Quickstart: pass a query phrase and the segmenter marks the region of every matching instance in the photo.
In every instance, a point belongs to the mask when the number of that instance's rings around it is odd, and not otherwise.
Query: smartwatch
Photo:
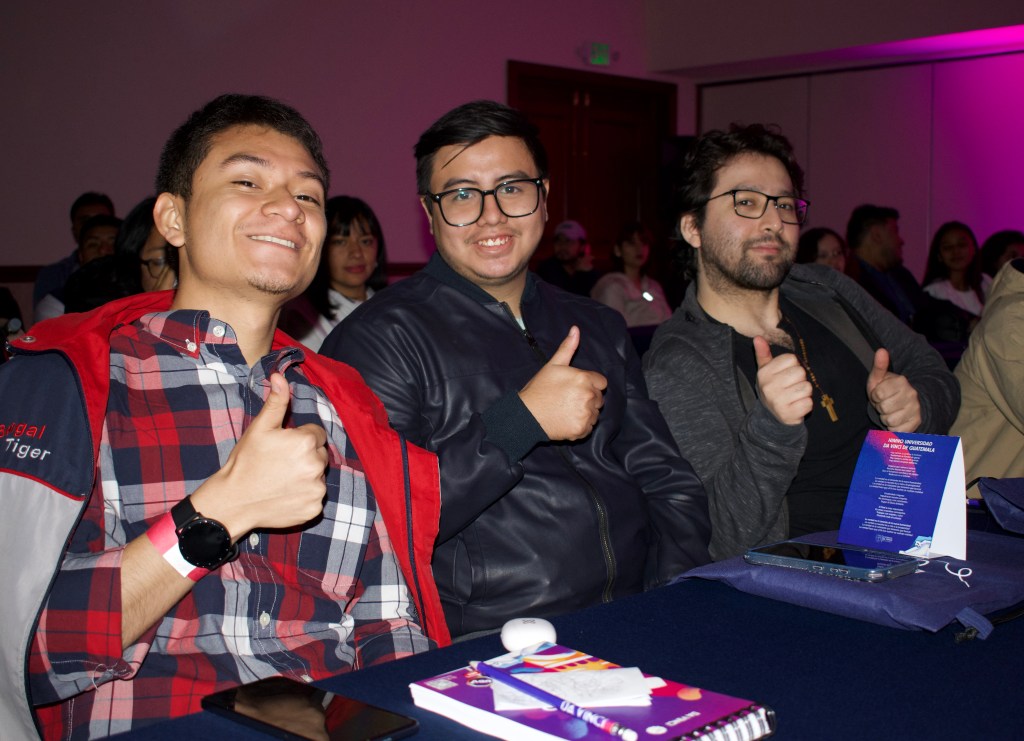
[[[185,497],[171,509],[180,552],[186,561],[194,566],[209,570],[213,570],[238,556],[237,544],[232,544],[229,532],[224,525],[215,520],[204,517],[196,511],[189,497]]]

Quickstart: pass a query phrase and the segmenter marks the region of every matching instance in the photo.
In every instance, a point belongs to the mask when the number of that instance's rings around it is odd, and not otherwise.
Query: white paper
[[[570,701],[579,706],[590,708],[617,706],[650,706],[650,690],[649,683],[637,667],[604,669],[598,671],[580,670],[561,672],[515,673],[516,678],[540,688],[556,696]],[[544,703],[495,680],[492,685],[496,710],[531,709],[547,707]]]

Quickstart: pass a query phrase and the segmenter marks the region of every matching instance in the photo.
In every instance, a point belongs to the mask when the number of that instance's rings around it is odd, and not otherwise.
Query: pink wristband
[[[182,576],[196,582],[209,573],[209,570],[194,565],[185,560],[179,548],[177,533],[172,515],[169,510],[147,530],[146,535],[157,550],[170,565]]]

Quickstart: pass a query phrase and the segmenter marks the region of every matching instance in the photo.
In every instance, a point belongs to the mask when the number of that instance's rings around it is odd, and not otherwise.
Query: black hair
[[[104,205],[109,211],[110,215],[114,215],[115,211],[114,206],[109,196],[105,194],[97,192],[90,191],[83,193],[77,197],[71,206],[69,215],[73,222],[76,212],[80,209],[88,206],[97,205]]]
[[[999,269],[998,262],[1009,246],[1016,244],[1024,245],[1024,232],[1017,230],[1001,230],[991,235],[981,247],[979,260],[982,272],[994,277]]]
[[[530,153],[538,170],[537,178],[547,179],[549,175],[547,153],[540,139],[538,129],[519,111],[497,102],[488,100],[477,100],[460,106],[450,111],[435,122],[421,135],[414,148],[418,192],[422,195],[429,192],[435,154],[443,147],[453,145],[471,146],[491,136],[512,137],[522,140]]]
[[[78,247],[81,248],[85,240],[87,233],[98,227],[112,227],[119,230],[123,222],[120,218],[107,214],[98,214],[89,218],[83,225],[79,235]]]
[[[121,286],[118,276],[116,259],[113,254],[100,256],[79,267],[68,279],[62,289],[60,295],[66,314],[91,310],[112,300],[123,297],[130,294]],[[99,227],[115,227],[119,235],[122,219],[105,214],[99,214],[89,218],[83,225],[79,237],[79,251],[84,244],[89,233]]]
[[[644,244],[653,249],[654,242],[653,233],[642,223],[638,221],[631,221],[623,225],[620,229],[615,239],[614,245],[619,248],[624,243],[630,241],[638,236]],[[621,255],[617,255],[613,249],[611,257],[611,262],[613,270],[619,272],[624,272],[624,262]],[[646,265],[641,267],[641,275],[646,271]]]
[[[139,202],[126,216],[115,241],[114,252],[119,282],[123,287],[126,295],[140,293],[143,289],[140,274],[141,266],[139,262],[141,251],[151,234],[154,227],[154,209],[156,198],[151,196]],[[177,253],[173,250],[168,250],[168,256]]]
[[[304,146],[320,172],[325,193],[329,188],[329,171],[323,152],[321,139],[309,123],[293,107],[264,96],[233,94],[225,94],[214,99],[195,112],[171,134],[161,153],[156,179],[156,193],[168,192],[188,200],[192,195],[193,175],[213,147],[213,137],[232,127],[249,125],[266,127],[295,139]]]
[[[884,225],[888,220],[899,220],[899,212],[894,208],[869,204],[862,204],[853,210],[848,221],[846,231],[846,242],[850,249],[857,249],[866,238],[871,229],[878,225]]]
[[[981,272],[977,241],[972,229],[962,222],[956,221],[950,221],[941,225],[937,230],[931,241],[922,285],[926,286],[932,283],[949,278],[949,269],[941,260],[941,242],[950,232],[959,231],[965,232],[970,238],[975,250],[973,257],[966,271],[965,278],[968,286],[977,296],[983,306],[985,302],[985,297],[981,287]]]
[[[795,263],[812,263],[816,262],[818,254],[818,245],[822,238],[828,235],[834,236],[839,242],[845,254],[847,248],[846,244],[842,236],[832,229],[827,227],[815,227],[805,232],[800,236],[795,257]]]
[[[358,223],[363,231],[373,235],[377,241],[377,264],[367,281],[367,285],[375,291],[379,291],[387,286],[387,266],[386,247],[383,232],[378,219],[370,206],[359,198],[342,195],[329,198],[325,205],[327,229],[317,271],[305,294],[313,306],[320,314],[332,320],[336,317],[330,302],[329,293],[331,282],[329,259],[329,243],[334,236],[349,236],[353,223]]]
[[[694,141],[684,159],[683,167],[684,175],[677,193],[677,217],[693,213],[698,227],[703,225],[706,204],[715,185],[718,171],[734,158],[744,154],[754,154],[773,157],[782,163],[793,185],[795,196],[803,197],[804,172],[796,161],[792,146],[787,138],[781,134],[777,127],[755,124],[745,126],[733,123],[728,131],[714,130],[707,132]]]

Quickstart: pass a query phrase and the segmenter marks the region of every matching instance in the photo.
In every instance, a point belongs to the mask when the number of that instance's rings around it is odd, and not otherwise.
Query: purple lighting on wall
[[[893,60],[899,58],[905,58],[917,61],[921,60],[971,56],[977,54],[991,54],[1024,50],[1024,25],[971,31],[856,47],[845,50],[845,56],[849,59],[882,59]]]

